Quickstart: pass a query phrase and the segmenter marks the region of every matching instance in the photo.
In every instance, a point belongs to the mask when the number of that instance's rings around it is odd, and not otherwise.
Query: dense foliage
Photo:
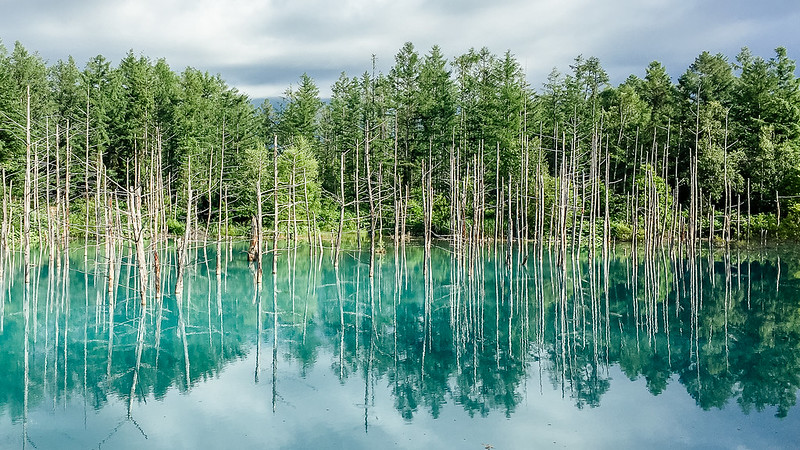
[[[498,56],[483,48],[448,60],[436,46],[423,55],[409,42],[399,50],[388,73],[342,74],[332,87],[332,98],[323,102],[314,81],[305,73],[280,102],[254,106],[249,98],[218,77],[189,68],[178,74],[165,62],[130,53],[115,66],[101,55],[90,59],[81,71],[71,57],[50,65],[17,42],[10,52],[0,44],[0,165],[4,171],[5,222],[15,234],[22,203],[26,158],[30,158],[33,226],[45,227],[59,217],[88,233],[103,233],[101,205],[127,202],[126,192],[143,188],[145,221],[164,221],[173,232],[193,220],[208,233],[247,229],[257,209],[256,177],[270,200],[264,202],[263,222],[270,226],[276,204],[287,234],[298,234],[309,228],[336,231],[341,209],[345,229],[366,229],[370,218],[378,231],[456,236],[477,229],[476,237],[554,238],[560,234],[598,236],[607,218],[608,238],[713,236],[727,240],[757,236],[798,237],[800,182],[800,83],[785,48],[766,60],[745,49],[731,62],[722,54],[701,53],[675,83],[661,63],[650,63],[643,78],[633,75],[614,88],[597,58],[577,57],[565,74],[554,69],[538,90],[530,86],[522,67],[510,52]],[[67,211],[52,214],[48,208],[67,200]],[[186,200],[188,187],[193,189],[196,215]],[[274,154],[277,158],[278,177],[273,178]]]

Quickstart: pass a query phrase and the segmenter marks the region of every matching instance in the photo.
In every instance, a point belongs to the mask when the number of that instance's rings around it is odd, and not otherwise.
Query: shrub
[[[800,240],[800,203],[789,205],[786,217],[781,220],[780,227],[778,231],[780,237],[787,239]]]
[[[168,230],[170,234],[178,236],[182,236],[185,232],[185,224],[180,222],[173,218],[168,218],[166,222]]]
[[[612,221],[610,228],[610,231],[613,238],[620,241],[631,241],[633,236],[633,232],[631,226],[625,223],[620,222]]]

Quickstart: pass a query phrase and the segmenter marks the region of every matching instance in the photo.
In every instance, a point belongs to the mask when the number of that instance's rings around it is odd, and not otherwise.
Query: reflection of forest
[[[380,258],[373,278],[369,278],[368,255],[344,254],[337,268],[327,255],[312,254],[306,249],[280,253],[276,280],[268,273],[259,291],[241,248],[211,247],[194,251],[181,297],[151,298],[141,307],[130,250],[117,250],[117,263],[109,265],[80,249],[50,260],[47,254],[37,255],[30,286],[24,285],[19,257],[4,261],[0,299],[0,411],[19,421],[36,405],[66,403],[70,397],[82,398],[94,408],[102,408],[111,395],[130,402],[163,397],[169,389],[185,390],[221,372],[226,364],[256,351],[256,383],[264,366],[274,369],[278,356],[294,360],[303,375],[325,354],[334,354],[330,369],[343,381],[351,376],[365,380],[365,406],[375,385],[389,385],[399,414],[408,419],[423,410],[436,417],[448,401],[462,406],[471,416],[498,410],[510,416],[522,398],[525,379],[530,371],[539,371],[579,407],[597,406],[610,386],[609,367],[617,364],[630,379],[644,377],[650,392],[658,396],[670,382],[679,381],[702,408],[722,407],[734,399],[745,412],[776,406],[778,416],[785,416],[796,401],[800,378],[800,271],[799,258],[741,251],[685,258],[664,254],[645,259],[620,250],[607,259],[582,257],[559,267],[545,250],[531,248],[530,256],[487,248],[471,250],[469,258],[435,247],[427,260],[423,248],[409,247],[396,256],[392,250]],[[165,273],[161,292],[171,292],[175,273]],[[107,287],[108,267],[116,271],[114,290]],[[223,251],[221,271],[215,271],[216,252]],[[280,379],[272,379],[273,396],[280,390]],[[272,358],[265,358],[264,344],[272,348]],[[164,266],[175,263],[167,251]]]

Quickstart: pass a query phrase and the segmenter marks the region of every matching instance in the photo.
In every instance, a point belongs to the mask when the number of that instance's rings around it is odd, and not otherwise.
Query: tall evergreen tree
[[[311,77],[304,73],[296,90],[292,90],[291,86],[286,90],[284,99],[285,105],[280,114],[279,129],[284,142],[290,141],[296,136],[301,136],[314,146],[318,140],[319,114],[322,108],[322,103],[319,97],[319,90]]]

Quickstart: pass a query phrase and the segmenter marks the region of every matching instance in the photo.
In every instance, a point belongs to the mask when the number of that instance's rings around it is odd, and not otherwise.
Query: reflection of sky
[[[577,409],[572,399],[566,398],[546,380],[540,385],[537,367],[532,367],[519,405],[508,419],[501,411],[492,411],[485,417],[470,418],[463,408],[449,400],[436,420],[421,406],[411,421],[404,420],[394,407],[394,400],[386,378],[375,381],[369,392],[368,429],[365,433],[364,384],[362,377],[353,375],[342,384],[329,365],[337,357],[324,350],[305,378],[300,378],[297,366],[279,356],[276,412],[272,411],[272,374],[271,343],[262,348],[259,384],[254,383],[255,351],[251,351],[247,358],[231,362],[217,377],[198,383],[185,395],[173,389],[160,402],[151,398],[132,407],[134,422],[126,420],[127,404],[112,398],[100,411],[86,410],[82,399],[74,398],[67,405],[45,401],[28,414],[28,448],[202,448],[344,448],[351,449],[392,448],[482,448],[487,443],[498,449],[555,448],[793,448],[800,439],[800,415],[795,407],[784,420],[774,418],[774,408],[744,415],[738,405],[730,404],[723,410],[702,411],[674,377],[663,393],[653,397],[647,390],[644,378],[630,382],[615,366],[610,371],[611,387],[604,395],[600,407]],[[22,423],[11,423],[7,413],[0,420],[0,448],[22,448]]]

